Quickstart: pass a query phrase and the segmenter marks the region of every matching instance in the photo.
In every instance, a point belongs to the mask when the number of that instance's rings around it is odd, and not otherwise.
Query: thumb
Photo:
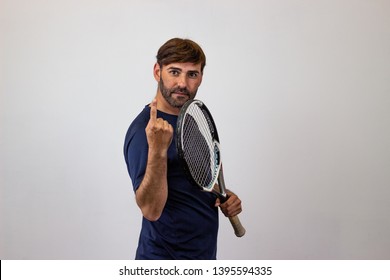
[[[217,198],[215,203],[215,207],[217,207],[221,205],[221,202],[219,198]]]

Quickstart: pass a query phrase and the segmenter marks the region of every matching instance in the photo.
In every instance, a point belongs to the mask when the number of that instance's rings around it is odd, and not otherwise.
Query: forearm
[[[160,217],[166,202],[167,198],[168,191],[167,182],[167,152],[162,152],[156,153],[150,150],[149,149],[148,158],[148,162],[146,168],[144,177],[139,187],[136,192],[136,199],[137,203],[141,210],[145,218],[152,221],[156,221]]]

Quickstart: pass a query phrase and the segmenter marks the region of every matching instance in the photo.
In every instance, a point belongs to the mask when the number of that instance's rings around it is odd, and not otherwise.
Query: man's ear
[[[153,70],[154,77],[157,82],[160,82],[161,74],[161,69],[159,64],[157,63],[155,63]]]

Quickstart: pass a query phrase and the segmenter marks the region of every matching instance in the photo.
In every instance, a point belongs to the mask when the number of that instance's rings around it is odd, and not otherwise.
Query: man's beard
[[[159,88],[165,100],[173,107],[177,108],[181,108],[188,100],[193,99],[195,98],[197,91],[197,89],[193,92],[188,91],[187,88],[183,88],[177,87],[169,88],[165,87],[162,77],[160,77]],[[180,96],[175,99],[171,95],[175,93],[178,93],[186,95],[184,96]]]

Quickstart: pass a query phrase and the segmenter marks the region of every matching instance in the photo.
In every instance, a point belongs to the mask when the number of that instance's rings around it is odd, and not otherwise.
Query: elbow
[[[158,221],[158,220],[161,216],[161,211],[147,211],[143,209],[141,209],[143,216],[143,217],[149,221],[154,222]]]
[[[146,201],[145,197],[139,196],[137,191],[136,196],[136,200],[137,204],[141,211],[144,218],[150,221],[154,222],[158,220],[161,216],[163,212],[165,206],[166,200],[166,196],[165,199],[147,199]]]
[[[152,222],[154,222],[158,220],[161,216],[163,211],[163,208],[162,207],[158,207],[154,204],[142,204],[138,203],[138,205],[141,211],[144,218]]]

